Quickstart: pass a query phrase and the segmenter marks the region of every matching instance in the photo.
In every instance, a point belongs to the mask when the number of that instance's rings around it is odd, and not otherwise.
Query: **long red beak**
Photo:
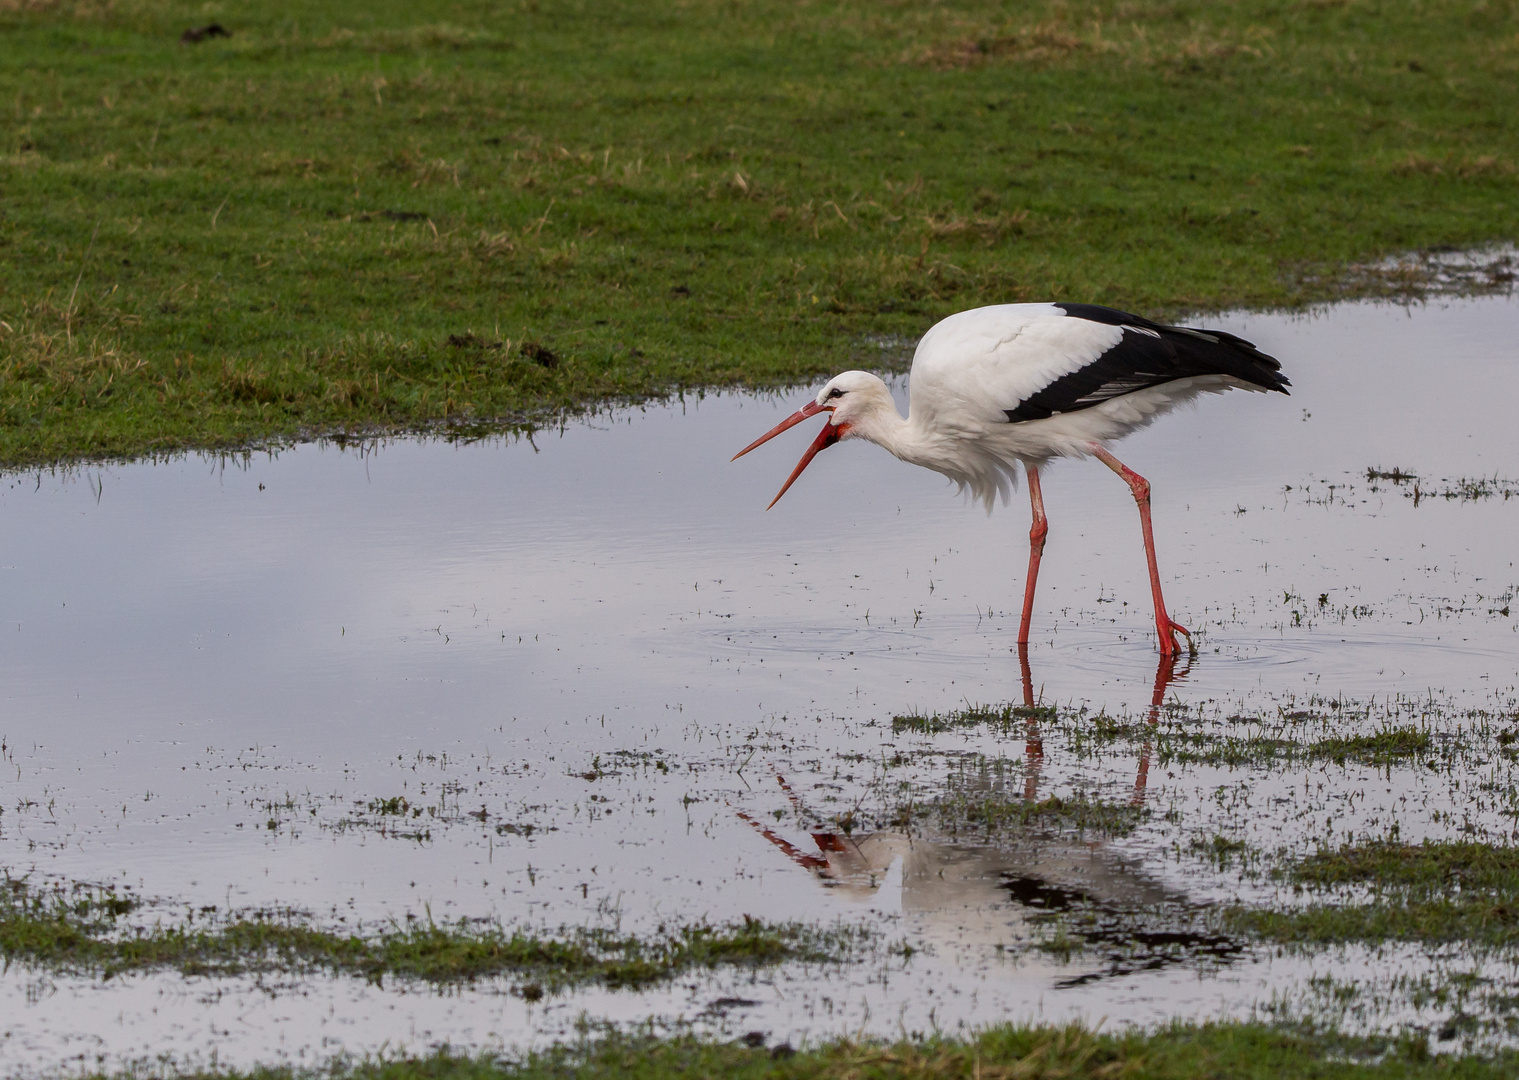
[[[840,440],[845,432],[831,422],[826,423],[800,460],[778,493],[766,509],[773,507],[805,469],[818,452]],[[736,460],[778,435],[812,416],[825,412],[832,413],[832,408],[810,402],[740,451],[730,460]]]

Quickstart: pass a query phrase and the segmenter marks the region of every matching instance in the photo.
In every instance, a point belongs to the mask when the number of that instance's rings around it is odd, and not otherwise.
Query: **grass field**
[[[1105,302],[1161,314],[1309,304],[1346,295],[1403,292],[1418,283],[1352,268],[1397,251],[1513,240],[1519,227],[1519,17],[1512,2],[1134,0],[906,3],[564,0],[226,4],[159,0],[0,0],[7,56],[0,78],[0,466],[247,445],[343,431],[500,429],[601,403],[714,385],[779,385],[849,365],[901,363],[904,344],[948,311],[988,302],[1052,298]],[[216,21],[232,35],[182,45],[181,32]]]

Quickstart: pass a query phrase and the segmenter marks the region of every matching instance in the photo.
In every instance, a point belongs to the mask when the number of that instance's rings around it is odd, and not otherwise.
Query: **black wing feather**
[[[1204,375],[1226,375],[1266,389],[1286,393],[1289,380],[1280,374],[1280,363],[1245,340],[1227,332],[1168,326],[1128,313],[1096,305],[1058,303],[1067,316],[1122,327],[1122,339],[1093,362],[1055,380],[1006,413],[1011,421],[1036,420],[1093,406],[1128,393],[1177,380]]]

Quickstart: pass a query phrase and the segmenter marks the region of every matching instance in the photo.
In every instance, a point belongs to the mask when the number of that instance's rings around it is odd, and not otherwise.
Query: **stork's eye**
[[[826,397],[829,399],[835,399],[844,396],[845,392],[841,389],[837,388],[832,388]]]

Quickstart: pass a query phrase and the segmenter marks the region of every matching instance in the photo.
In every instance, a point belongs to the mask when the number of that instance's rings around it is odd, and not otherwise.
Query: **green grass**
[[[600,928],[571,928],[545,934],[476,921],[443,924],[412,922],[377,933],[342,933],[314,926],[294,915],[246,915],[170,924],[127,920],[140,905],[111,891],[33,892],[17,881],[0,893],[0,958],[58,971],[98,973],[106,977],[149,970],[176,970],[187,975],[221,975],[268,971],[323,971],[381,981],[387,976],[440,984],[502,977],[515,981],[518,992],[531,999],[559,989],[594,984],[615,988],[639,988],[692,970],[734,966],[762,967],[788,961],[838,961],[858,942],[859,932],[841,928],[819,928],[797,923],[774,924],[749,918],[719,926],[703,923],[662,926],[656,935],[640,937]]]
[[[1447,890],[1454,887],[1514,893],[1519,885],[1519,849],[1472,842],[1448,842],[1411,845],[1388,841],[1375,841],[1362,844],[1322,850],[1294,865],[1290,877],[1297,884],[1320,887],[1367,882],[1384,888],[1412,889],[1427,892]]]
[[[1260,733],[1248,736],[1223,736],[1191,732],[1181,728],[1170,728],[1157,735],[1157,752],[1161,764],[1182,763],[1221,765],[1229,767],[1260,766],[1276,762],[1330,762],[1336,765],[1359,764],[1380,768],[1405,767],[1427,760],[1436,748],[1428,731],[1409,725],[1384,727],[1368,735],[1330,736],[1304,743],[1272,734]]]
[[[1029,721],[1050,721],[1056,719],[1056,709],[1046,706],[1016,706],[1008,704],[999,706],[971,705],[964,709],[941,714],[937,712],[928,714],[916,713],[893,716],[891,729],[895,733],[938,734],[960,729],[971,729],[986,726],[1005,731],[1017,726],[1021,727]]]
[[[1385,728],[1370,735],[1325,738],[1314,742],[1306,748],[1305,756],[1311,759],[1329,760],[1342,765],[1350,761],[1384,767],[1396,764],[1405,764],[1411,759],[1428,754],[1433,746],[1429,732],[1409,726]]]
[[[1199,729],[1189,717],[1174,718],[1167,712],[1168,723],[1143,715],[1111,716],[1105,712],[1091,713],[1084,708],[972,704],[958,711],[893,715],[892,732],[931,735],[986,727],[1007,733],[1032,723],[1049,731],[1060,727],[1076,751],[1094,751],[1115,741],[1154,742],[1159,763],[1211,764],[1235,767],[1283,762],[1331,762],[1337,765],[1357,764],[1383,768],[1419,764],[1437,751],[1429,731],[1409,724],[1386,724],[1368,734],[1327,736],[1307,741],[1285,737],[1290,728],[1261,720],[1261,731],[1243,737]]]
[[[1227,920],[1232,927],[1278,942],[1313,945],[1355,941],[1373,943],[1392,941],[1459,944],[1510,948],[1519,944],[1519,849],[1476,842],[1428,842],[1415,846],[1384,840],[1321,850],[1287,867],[1284,877],[1290,883],[1324,897],[1299,907],[1264,909],[1231,909]]]
[[[0,0],[6,56],[0,86],[0,466],[238,446],[337,432],[492,430],[602,403],[713,385],[776,386],[849,365],[887,366],[937,317],[974,304],[1050,297],[1112,303],[1155,313],[1306,304],[1353,294],[1404,294],[1418,282],[1351,265],[1401,250],[1513,240],[1519,232],[1519,21],[1512,1],[1065,0],[844,3],[479,0],[226,4],[224,0]],[[181,46],[179,33],[214,18],[234,36]]]
[[[1425,1040],[1415,1035],[1398,1040],[1355,1040],[1295,1033],[1263,1025],[1217,1023],[1169,1027],[1150,1034],[1098,1034],[1080,1027],[995,1027],[970,1038],[904,1039],[893,1044],[841,1039],[804,1050],[686,1037],[660,1038],[615,1035],[574,1046],[562,1046],[515,1061],[438,1052],[429,1057],[340,1065],[319,1075],[337,1080],[641,1080],[691,1080],[723,1077],[737,1080],[1064,1080],[1251,1078],[1373,1078],[1389,1080],[1442,1077],[1457,1080],[1512,1076],[1519,1059],[1512,1054],[1454,1059],[1430,1056]],[[312,1074],[287,1068],[215,1072],[228,1080],[288,1080]]]
[[[1130,800],[1108,800],[1079,790],[1063,797],[1051,795],[1035,801],[1005,788],[954,779],[943,793],[902,805],[884,817],[897,827],[929,825],[938,834],[954,838],[987,842],[1028,840],[1028,833],[1058,833],[1078,836],[1115,837],[1128,835],[1149,816],[1147,808]]]

